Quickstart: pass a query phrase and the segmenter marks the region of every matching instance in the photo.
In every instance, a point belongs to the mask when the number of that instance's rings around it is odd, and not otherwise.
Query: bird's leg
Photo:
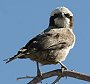
[[[59,62],[59,63],[61,66],[61,72],[63,75],[63,71],[66,70],[67,70],[67,68],[63,63]],[[61,79],[62,75],[61,75],[59,76],[58,76],[54,82],[51,84],[56,84],[56,82],[57,82]]]
[[[61,62],[58,63],[61,65],[62,74],[64,70],[67,70],[67,67]]]
[[[41,84],[42,84],[42,74],[39,68],[39,64],[40,63],[36,62],[37,66],[37,76],[41,77],[40,78],[40,80]]]

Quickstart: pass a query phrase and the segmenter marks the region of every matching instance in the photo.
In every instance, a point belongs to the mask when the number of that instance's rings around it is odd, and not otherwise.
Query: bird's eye
[[[56,19],[59,15],[60,14],[54,14],[54,16]]]
[[[67,12],[67,14],[63,14],[68,18],[70,18],[70,16]]]

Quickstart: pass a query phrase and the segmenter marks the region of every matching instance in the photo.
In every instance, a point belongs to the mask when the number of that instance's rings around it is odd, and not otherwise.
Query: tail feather
[[[16,55],[10,58],[8,58],[2,61],[6,61],[6,63],[8,63],[13,60],[16,59]]]
[[[20,55],[14,55],[13,57],[9,58],[8,58],[2,61],[6,61],[6,63],[12,62],[11,61],[16,59],[22,56],[22,54],[18,54]]]
[[[17,54],[12,57],[8,58],[2,61],[6,61],[6,63],[8,63],[13,60],[19,58],[25,58],[25,53],[27,50],[28,49],[24,49],[24,47],[20,49]]]

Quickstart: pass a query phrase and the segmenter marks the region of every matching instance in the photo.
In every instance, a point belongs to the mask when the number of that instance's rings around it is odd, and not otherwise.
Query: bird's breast
[[[74,43],[75,38],[73,32],[68,29],[64,28],[60,29],[53,29],[47,32],[45,36],[37,41],[38,45],[36,48],[36,51],[34,50],[30,53],[29,58],[32,60],[37,61],[42,64],[44,65],[49,64],[56,64],[60,62],[60,61],[64,61],[68,54],[71,48],[71,47]]]

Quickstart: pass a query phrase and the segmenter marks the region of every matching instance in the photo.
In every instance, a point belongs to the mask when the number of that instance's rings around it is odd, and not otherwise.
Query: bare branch
[[[85,74],[78,72],[68,70],[64,70],[62,74],[61,69],[56,69],[58,70],[49,71],[51,72],[43,73],[42,76],[42,80],[50,77],[56,76],[60,76],[64,77],[65,76],[74,78],[86,81],[90,82],[90,75]],[[27,84],[35,84],[41,81],[40,80],[41,78],[39,76],[37,76]]]
[[[36,77],[28,76],[24,76],[26,77],[21,77],[17,78],[17,80],[24,79],[30,78],[34,78]]]

